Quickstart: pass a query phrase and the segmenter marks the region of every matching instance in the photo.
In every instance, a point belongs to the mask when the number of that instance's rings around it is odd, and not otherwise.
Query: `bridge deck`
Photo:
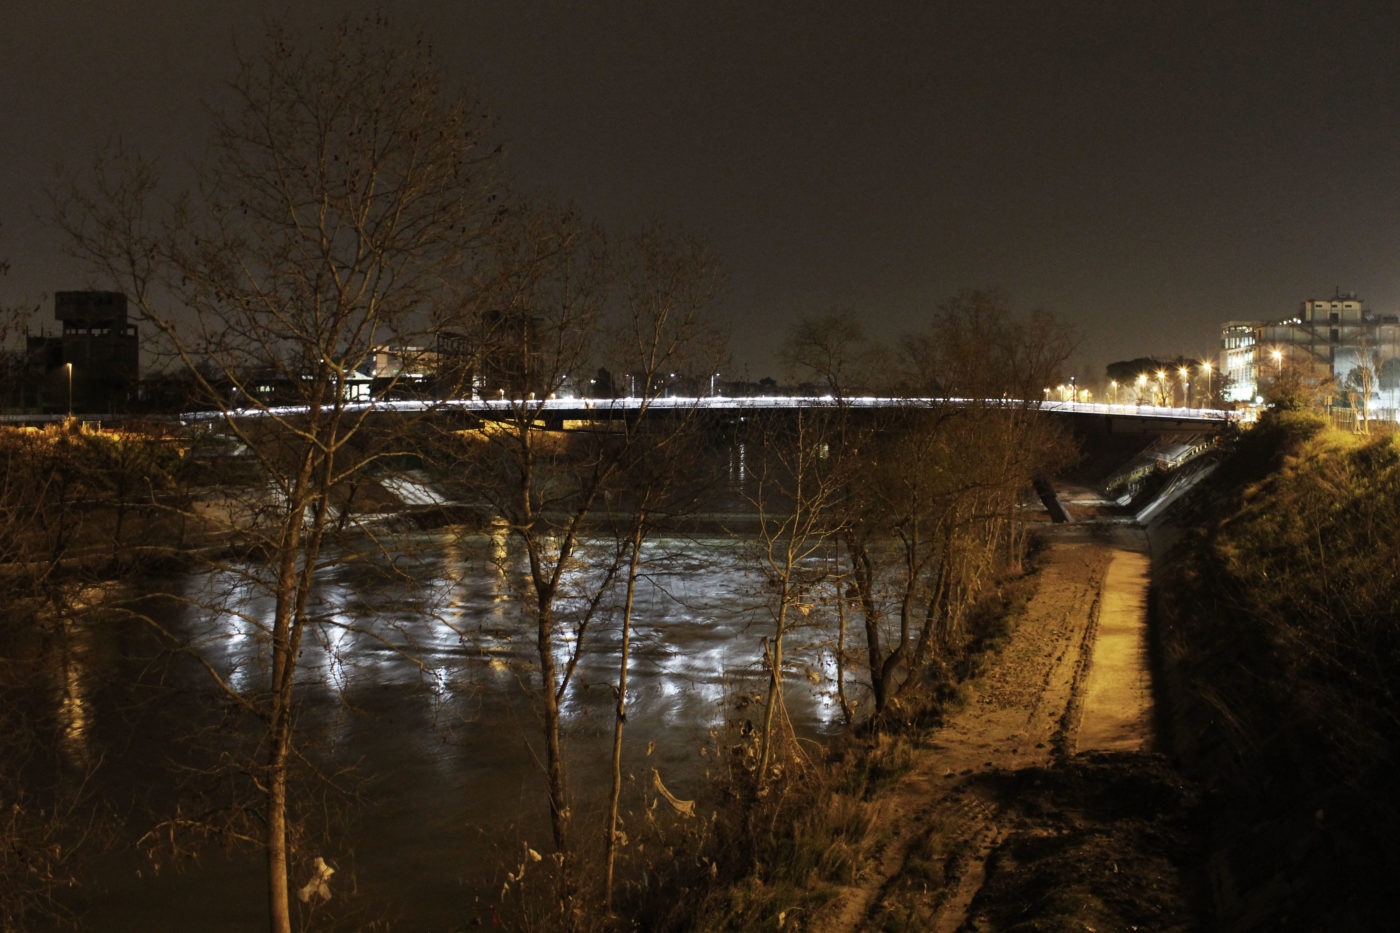
[[[859,397],[837,399],[831,396],[713,396],[703,397],[496,399],[392,400],[347,403],[345,407],[349,411],[421,412],[439,410],[462,411],[496,415],[515,413],[532,417],[548,416],[586,418],[649,412],[703,410],[714,411],[760,411],[814,409],[883,409],[944,407],[949,406],[1027,408],[1041,412],[1074,415],[1097,415],[1219,425],[1242,419],[1243,412],[1213,409],[1049,401],[1025,403],[1014,399]],[[240,409],[239,415],[254,417],[261,415],[294,415],[306,411],[301,405]],[[222,412],[188,412],[180,416],[186,420],[206,420],[223,416]]]

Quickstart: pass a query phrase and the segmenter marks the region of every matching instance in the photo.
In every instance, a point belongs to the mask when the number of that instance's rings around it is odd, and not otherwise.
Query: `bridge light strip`
[[[818,409],[847,408],[852,409],[966,407],[1024,408],[1029,410],[1074,414],[1102,414],[1161,420],[1214,422],[1242,420],[1243,413],[1230,410],[1064,401],[916,397],[912,398],[867,396],[841,399],[828,396],[778,396],[637,397],[594,399],[485,399],[377,400],[343,403],[339,410],[346,413],[381,412],[423,413],[435,411],[462,411],[486,413],[517,413],[534,417],[544,414],[577,412],[626,413],[647,410],[771,410],[809,408]],[[211,421],[226,418],[293,417],[307,413],[309,406],[257,406],[237,409],[185,412],[178,416],[181,421]]]

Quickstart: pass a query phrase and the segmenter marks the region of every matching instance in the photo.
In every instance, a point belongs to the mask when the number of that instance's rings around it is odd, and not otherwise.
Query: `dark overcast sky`
[[[528,186],[553,191],[616,228],[662,217],[712,243],[730,275],[726,307],[735,321],[735,374],[767,375],[778,336],[798,314],[856,308],[882,337],[918,327],[934,305],[963,288],[999,287],[1018,308],[1044,306],[1072,321],[1082,333],[1081,358],[1096,369],[1114,358],[1213,353],[1223,319],[1287,317],[1303,299],[1354,289],[1380,311],[1400,308],[1400,12],[1385,3],[1073,2],[545,2],[541,0],[404,0],[382,4],[398,26],[430,35],[453,75],[471,81],[501,117],[514,173]],[[0,2],[0,255],[14,266],[0,287],[4,304],[90,283],[58,251],[35,196],[61,159],[81,165],[94,145],[113,136],[183,157],[197,153],[203,103],[215,100],[231,71],[233,41],[256,46],[265,22],[290,10],[294,22],[330,21],[374,4],[323,0]]]

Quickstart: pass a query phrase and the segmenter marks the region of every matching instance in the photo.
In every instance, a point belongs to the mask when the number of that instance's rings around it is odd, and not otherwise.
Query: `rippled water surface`
[[[524,563],[502,529],[493,534],[431,533],[394,538],[383,550],[333,561],[318,577],[317,624],[301,655],[299,734],[318,765],[361,794],[344,831],[333,836],[320,853],[337,868],[332,893],[358,892],[365,923],[385,916],[399,929],[446,929],[471,922],[500,884],[500,865],[525,841],[547,850],[548,833],[536,716],[529,695],[538,687],[532,621],[522,609]],[[46,701],[65,757],[74,768],[95,766],[101,791],[126,818],[132,838],[177,800],[186,808],[210,804],[218,795],[190,800],[186,789],[200,786],[171,767],[217,751],[245,749],[215,678],[237,695],[264,681],[262,626],[272,613],[271,597],[256,581],[261,568],[246,565],[186,575],[168,585],[181,599],[152,611],[160,625],[197,649],[201,663],[163,652],[148,622],[109,616],[76,622],[46,649]],[[707,744],[741,696],[760,691],[761,640],[771,626],[762,579],[747,545],[732,537],[658,539],[647,546],[648,573],[636,601],[625,771],[646,775],[655,767],[677,797],[701,794]],[[250,930],[262,922],[264,897],[258,864],[248,855],[206,854],[198,866],[174,873],[133,852],[109,861],[87,891],[90,930]],[[584,653],[563,700],[570,776],[584,820],[605,789],[619,646],[618,592],[584,636]],[[803,650],[801,633],[788,647],[798,666],[789,679],[789,706],[801,732],[817,736],[836,729],[839,712],[814,675],[832,663],[825,648]],[[563,605],[576,613],[590,579],[576,574]],[[592,557],[603,559],[608,544],[589,542]]]

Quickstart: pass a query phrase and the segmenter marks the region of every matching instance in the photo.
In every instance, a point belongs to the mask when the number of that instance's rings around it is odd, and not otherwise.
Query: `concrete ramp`
[[[1191,463],[1179,469],[1157,496],[1136,514],[1135,518],[1138,523],[1145,526],[1152,521],[1155,516],[1180,498],[1206,477],[1210,475],[1218,465],[1218,460],[1210,459]]]
[[[411,506],[439,506],[447,504],[448,500],[441,496],[435,489],[430,486],[425,476],[415,472],[404,472],[383,477],[380,481],[381,485],[405,504]]]

